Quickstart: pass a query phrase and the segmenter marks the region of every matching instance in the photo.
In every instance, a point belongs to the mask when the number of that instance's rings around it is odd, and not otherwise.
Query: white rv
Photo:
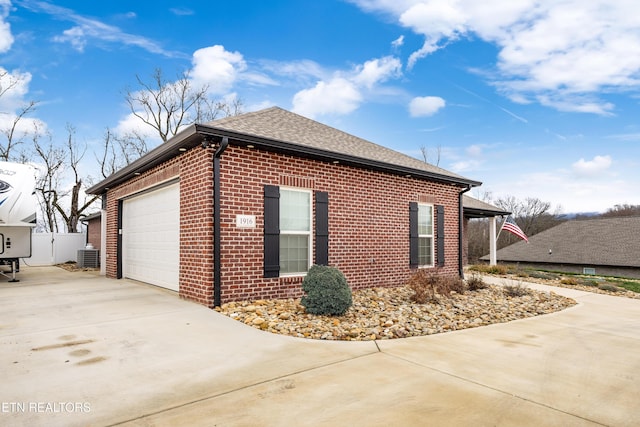
[[[28,165],[0,161],[0,274],[16,282],[15,273],[19,271],[19,259],[31,257],[32,245],[32,232],[36,224],[37,200],[35,194],[35,169]]]

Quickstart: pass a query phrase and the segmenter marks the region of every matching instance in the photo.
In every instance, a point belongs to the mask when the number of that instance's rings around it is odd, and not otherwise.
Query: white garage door
[[[124,277],[141,281],[173,290],[178,291],[179,287],[179,214],[180,210],[179,201],[179,184],[173,184],[127,200],[123,201],[122,224],[122,265]]]

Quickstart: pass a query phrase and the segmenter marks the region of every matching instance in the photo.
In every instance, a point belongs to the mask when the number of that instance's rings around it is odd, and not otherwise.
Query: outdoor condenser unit
[[[99,249],[82,249],[77,251],[77,266],[81,268],[95,268],[99,267]]]

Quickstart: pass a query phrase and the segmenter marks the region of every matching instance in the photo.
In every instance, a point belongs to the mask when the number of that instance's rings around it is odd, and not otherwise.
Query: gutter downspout
[[[214,228],[214,307],[219,307],[221,304],[221,258],[220,254],[221,250],[220,197],[220,158],[227,147],[229,143],[228,139],[225,135],[222,139],[213,156],[214,176],[214,215],[213,213]],[[206,138],[203,142],[203,146],[208,146],[209,141]]]
[[[463,229],[464,219],[463,198],[463,194],[471,190],[472,186],[467,186],[467,188],[462,190],[459,194],[459,274],[460,278],[464,279],[463,253]]]

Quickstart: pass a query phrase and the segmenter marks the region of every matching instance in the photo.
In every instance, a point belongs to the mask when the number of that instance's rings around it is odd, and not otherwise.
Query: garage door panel
[[[179,280],[179,184],[174,184],[128,200],[123,203],[123,273],[125,277],[141,281],[177,291]]]

